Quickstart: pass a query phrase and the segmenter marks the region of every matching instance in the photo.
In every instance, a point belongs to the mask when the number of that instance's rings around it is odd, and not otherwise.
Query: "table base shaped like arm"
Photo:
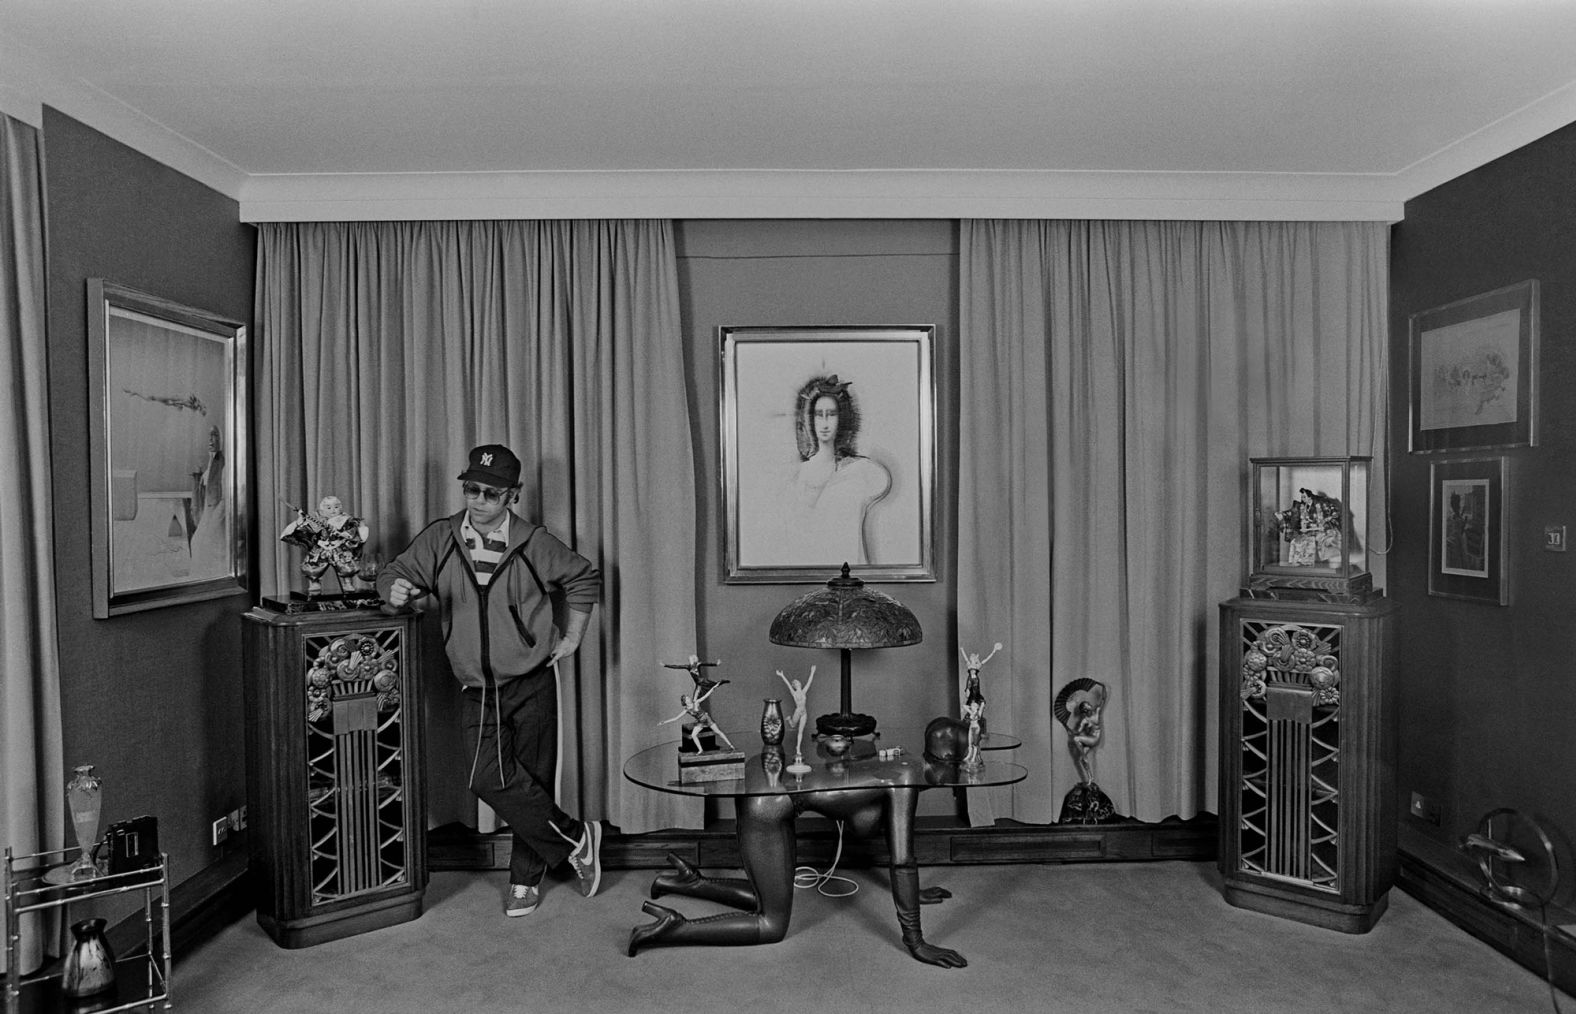
[[[891,889],[904,944],[915,959],[943,967],[963,967],[967,961],[955,951],[932,946],[923,939],[919,904],[937,902],[950,895],[941,887],[921,892],[912,849],[914,817],[919,790],[913,786],[823,791],[790,796],[750,796],[738,800],[738,840],[747,878],[709,878],[674,855],[669,858],[675,870],[658,875],[650,888],[654,898],[669,894],[700,898],[748,910],[691,920],[672,909],[647,901],[642,909],[657,921],[632,930],[627,952],[632,956],[644,947],[680,945],[748,945],[777,942],[785,936],[791,915],[795,856],[794,818],[802,808],[846,821],[855,834],[870,834],[885,819],[891,862]]]

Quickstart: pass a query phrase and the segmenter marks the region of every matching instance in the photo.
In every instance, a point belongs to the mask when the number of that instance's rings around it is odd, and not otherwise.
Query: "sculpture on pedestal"
[[[665,668],[687,670],[695,688],[694,692],[680,694],[681,710],[672,717],[658,721],[659,726],[683,720],[678,748],[679,782],[684,783],[725,780],[742,777],[745,757],[734,745],[710,713],[703,707],[719,687],[731,681],[706,678],[702,673],[703,668],[717,666],[719,661],[701,661],[698,655],[691,654],[686,663],[664,663]]]
[[[1070,681],[1060,690],[1053,704],[1053,714],[1068,732],[1068,747],[1080,780],[1065,796],[1059,823],[1094,824],[1112,822],[1124,819],[1116,814],[1113,803],[1094,780],[1094,750],[1103,737],[1103,710],[1108,694],[1106,684],[1084,677]]]
[[[807,721],[807,707],[806,702],[808,690],[814,679],[816,667],[811,665],[808,678],[802,683],[797,679],[789,680],[780,669],[775,672],[784,681],[794,702],[794,710],[788,721],[789,726],[796,728],[796,738],[795,761],[786,769],[792,773],[801,774],[809,772],[811,768],[803,761],[802,746],[804,731]]]

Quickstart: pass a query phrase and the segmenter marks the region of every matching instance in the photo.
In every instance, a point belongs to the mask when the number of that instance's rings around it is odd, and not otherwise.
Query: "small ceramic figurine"
[[[981,688],[979,674],[984,664],[1003,648],[1002,642],[996,642],[990,654],[981,659],[978,653],[967,653],[960,645],[960,654],[963,658],[967,672],[967,676],[964,694],[963,707],[966,719],[972,706],[976,712],[975,718],[980,728],[980,735],[983,736],[985,729],[985,700]]]
[[[294,506],[296,517],[281,531],[280,542],[301,546],[308,550],[300,568],[307,578],[309,596],[316,597],[322,594],[322,579],[329,569],[334,569],[342,593],[352,590],[359,575],[362,550],[370,534],[369,528],[361,519],[346,512],[338,496],[328,495],[321,500],[317,512],[311,513]]]
[[[794,702],[794,710],[788,721],[788,725],[796,727],[796,740],[795,761],[786,769],[792,773],[801,774],[811,771],[810,767],[804,763],[802,752],[802,742],[807,719],[807,693],[815,674],[815,666],[811,665],[808,679],[802,683],[797,679],[789,680],[780,669],[775,672],[784,681]]]
[[[736,749],[727,736],[709,713],[702,709],[701,705],[713,694],[720,683],[714,683],[702,694],[681,694],[682,710],[673,717],[661,721],[657,724],[666,724],[688,718],[693,722],[690,731],[691,740],[697,753],[705,753],[700,737],[703,731],[709,730],[732,750]]]

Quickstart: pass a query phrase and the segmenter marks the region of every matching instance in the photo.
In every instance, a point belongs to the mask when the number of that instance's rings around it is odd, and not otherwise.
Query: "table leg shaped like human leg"
[[[786,934],[792,911],[795,851],[794,806],[788,795],[742,797],[737,804],[738,840],[746,874],[744,882],[736,878],[707,878],[691,867],[657,877],[652,891],[713,900],[751,910],[690,919],[670,908],[647,901],[641,908],[657,921],[632,929],[627,952],[631,956],[646,947],[684,945],[742,946],[780,941]]]
[[[890,856],[891,888],[903,942],[913,957],[922,962],[949,968],[966,966],[966,959],[957,951],[932,945],[924,941],[919,905],[941,900],[948,893],[936,888],[922,894],[918,882],[918,868],[912,851],[914,818],[919,790],[915,788],[892,788],[888,793],[887,833]]]

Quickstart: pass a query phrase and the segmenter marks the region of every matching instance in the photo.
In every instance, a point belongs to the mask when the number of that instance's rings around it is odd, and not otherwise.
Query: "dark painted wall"
[[[177,885],[218,859],[222,849],[244,848],[244,837],[212,848],[210,819],[245,803],[239,616],[250,600],[244,595],[96,620],[93,615],[89,502],[89,437],[86,279],[103,278],[244,322],[251,322],[255,229],[239,223],[237,203],[47,107],[44,121],[48,293],[47,314],[58,623],[66,765],[93,763],[104,780],[104,823],[146,813],[156,815]]]
[[[1436,827],[1405,816],[1411,827],[1448,844],[1472,829],[1488,810],[1505,805],[1544,818],[1562,840],[1576,835],[1576,799],[1571,777],[1576,768],[1576,674],[1571,617],[1576,606],[1576,552],[1554,553],[1542,549],[1544,526],[1562,523],[1576,534],[1576,408],[1568,394],[1576,372],[1576,201],[1571,167],[1576,164],[1576,127],[1567,127],[1406,203],[1405,220],[1392,230],[1392,506],[1395,535],[1388,592],[1400,602],[1400,724],[1398,787],[1403,814],[1414,790],[1440,801],[1443,821]],[[1508,509],[1510,605],[1502,608],[1427,595],[1430,462],[1442,456],[1407,454],[1408,317],[1414,313],[1534,277],[1541,288],[1539,446],[1460,454],[1506,454],[1510,463]]]
[[[687,331],[692,421],[695,433],[700,557],[696,564],[704,656],[723,659],[725,675],[734,681],[711,699],[720,724],[743,745],[756,735],[763,697],[783,695],[776,668],[802,679],[811,664],[818,666],[809,701],[811,717],[837,710],[839,655],[836,651],[780,647],[769,642],[766,632],[778,611],[814,585],[727,585],[723,579],[721,470],[719,453],[720,343],[717,329],[722,326],[881,325],[936,325],[935,372],[937,394],[936,583],[885,583],[878,587],[911,608],[920,622],[925,639],[916,646],[853,653],[852,697],[855,710],[874,715],[883,726],[921,728],[931,717],[955,713],[951,689],[958,672],[955,607],[955,521],[957,346],[957,226],[953,221],[709,220],[680,222],[678,234],[681,310]],[[950,805],[940,792],[921,796],[922,813]]]

